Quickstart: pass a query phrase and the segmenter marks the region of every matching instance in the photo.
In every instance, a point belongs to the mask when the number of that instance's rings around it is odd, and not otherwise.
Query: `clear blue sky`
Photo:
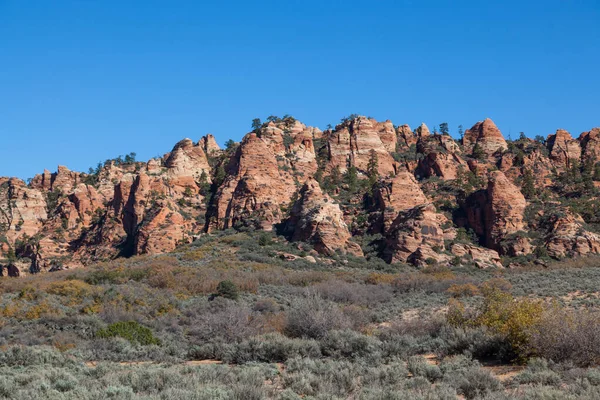
[[[431,126],[448,121],[454,134],[459,123],[467,127],[490,116],[505,134],[546,135],[561,127],[576,135],[600,124],[600,4],[598,0],[494,1],[222,1],[78,0],[0,0],[0,176],[30,177],[46,168],[54,171],[59,163],[82,171],[102,160],[133,151],[143,160],[169,151],[175,142],[187,136],[195,140],[210,131],[222,145],[229,137],[238,140],[248,131],[252,118],[290,114],[310,125],[322,127],[354,112],[415,127],[423,121]]]

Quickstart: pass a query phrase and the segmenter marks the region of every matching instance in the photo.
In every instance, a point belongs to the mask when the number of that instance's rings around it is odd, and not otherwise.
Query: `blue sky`
[[[412,126],[448,122],[454,134],[459,123],[467,127],[490,116],[506,136],[547,134],[563,127],[575,135],[600,124],[600,3],[596,0],[548,1],[294,1],[170,1],[0,0],[0,176],[30,177],[46,168],[54,172],[58,163],[82,171],[102,160],[135,151],[142,160],[167,152],[181,138],[199,139],[204,133],[213,133],[221,144],[230,138],[238,140],[248,131],[252,118],[290,114],[309,125],[323,127],[353,112]]]

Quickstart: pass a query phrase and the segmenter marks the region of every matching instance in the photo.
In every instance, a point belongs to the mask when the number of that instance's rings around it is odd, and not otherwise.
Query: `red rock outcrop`
[[[81,179],[80,173],[70,171],[67,167],[59,165],[56,173],[51,173],[45,169],[43,174],[36,175],[32,180],[30,186],[31,188],[49,191],[59,191],[63,193],[69,193]]]
[[[550,159],[558,166],[564,169],[569,168],[570,164],[572,160],[580,161],[582,151],[579,142],[572,137],[566,130],[558,129],[555,134],[549,135],[546,142],[549,152]]]
[[[327,194],[323,193],[317,181],[311,178],[305,183],[300,192],[300,198],[295,202],[290,214],[290,218],[286,222],[286,231],[293,232],[292,241],[303,241],[311,243],[320,254],[333,255],[337,251],[348,252],[357,256],[362,256],[362,250],[358,244],[350,241],[351,235],[344,221],[342,212],[339,207]]]
[[[465,133],[463,151],[450,136],[432,134],[424,123],[413,133],[408,124],[395,128],[390,121],[380,122],[364,117],[354,118],[324,132],[288,117],[274,118],[246,136],[235,150],[221,151],[212,135],[206,135],[196,145],[189,139],[182,140],[167,154],[144,163],[117,159],[106,162],[87,174],[74,172],[61,165],[55,173],[47,171],[35,176],[28,185],[16,178],[0,178],[0,260],[16,250],[20,259],[10,267],[0,268],[0,273],[16,275],[75,267],[124,255],[170,252],[182,243],[187,243],[201,231],[246,226],[268,230],[282,222],[292,240],[310,241],[321,254],[345,253],[362,254],[360,248],[351,238],[352,234],[375,233],[383,235],[384,257],[390,262],[408,262],[421,266],[433,262],[448,262],[453,255],[471,259],[481,268],[500,267],[499,255],[519,256],[531,253],[532,247],[524,220],[526,201],[519,189],[525,173],[531,172],[537,188],[555,202],[562,193],[553,193],[555,181],[553,170],[568,168],[571,159],[598,161],[600,154],[600,128],[595,128],[574,140],[567,131],[559,130],[547,139],[548,156],[542,144],[532,140],[519,140],[506,152],[506,141],[491,120],[480,121]],[[543,245],[550,256],[558,258],[600,252],[600,235],[588,231],[580,216],[567,210],[550,218],[544,217]],[[456,180],[468,167],[488,189],[476,191],[460,204],[467,215],[455,218],[456,225],[474,228],[486,248],[455,242],[449,250],[444,246],[456,236],[453,224],[433,207],[432,201],[455,204],[454,191],[434,192],[442,185],[451,189],[452,182],[440,183],[438,179],[416,180],[436,176],[445,180]],[[327,175],[355,166],[363,180],[374,153],[377,157],[379,180],[365,193],[366,181],[359,182],[356,193],[345,193],[347,186],[338,175],[335,180],[337,187],[332,188]],[[330,191],[340,198],[340,206],[321,189],[314,176],[324,177]],[[484,155],[478,160],[462,157],[473,153],[476,145]],[[434,197],[428,199],[423,190]]]
[[[175,208],[173,203],[168,201],[161,201],[147,213],[144,219],[137,228],[137,233],[135,236],[135,254],[158,254],[174,250],[179,244],[189,242],[189,238],[187,235],[187,229],[190,221],[186,221],[181,213],[174,211]]]
[[[168,175],[172,178],[191,177],[195,180],[199,181],[203,173],[206,178],[210,181],[210,167],[205,153],[199,144],[194,145],[193,141],[187,138],[177,143],[166,160],[165,164],[168,169]]]
[[[461,168],[466,172],[469,168],[467,163],[461,156],[461,151],[457,143],[449,135],[429,135],[420,139],[417,146],[418,152],[424,155],[419,161],[417,172],[420,176],[427,178],[433,176],[437,176],[445,180],[449,180],[456,179]]]
[[[587,132],[582,133],[578,139],[581,145],[582,149],[582,155],[585,160],[590,159],[596,161],[600,160],[600,128],[594,128]]]
[[[484,238],[486,247],[494,249],[501,253],[518,253],[520,250],[503,248],[502,243],[509,235],[525,230],[524,213],[527,204],[522,192],[500,171],[495,171],[490,174],[486,191],[480,191],[475,193],[468,199],[465,207],[469,224],[477,234]],[[524,243],[519,242],[516,246],[520,249],[528,249]]]
[[[471,155],[476,145],[488,158],[497,152],[506,150],[508,146],[501,132],[500,131],[491,119],[488,118],[483,121],[478,122],[471,128],[466,131],[463,138],[463,145],[465,153]]]
[[[381,125],[374,120],[363,117],[358,117],[354,119],[338,125],[334,131],[328,136],[329,156],[329,161],[328,170],[330,171],[337,167],[341,173],[346,171],[349,165],[353,165],[361,172],[366,172],[371,156],[371,151],[376,153],[378,161],[378,169],[380,176],[387,176],[395,174],[397,165],[383,143],[380,136],[380,131],[384,130]]]
[[[584,222],[582,218],[566,210],[563,214],[553,215],[549,221],[550,225],[549,232],[545,240],[545,245],[550,256],[555,258],[559,258],[586,255],[592,253],[600,253],[600,235],[588,231],[584,229]]]
[[[423,123],[415,130],[415,134],[417,138],[423,138],[427,137],[431,135],[431,133],[429,129],[425,123]]]
[[[205,153],[207,155],[213,155],[217,153],[221,150],[215,139],[215,137],[211,134],[207,134],[201,138],[198,144],[202,149]]]
[[[451,253],[462,258],[466,257],[474,262],[477,267],[482,269],[491,268],[503,268],[500,255],[494,250],[481,247],[470,244],[460,243],[456,243],[451,246]]]
[[[38,233],[42,227],[44,221],[48,218],[46,199],[45,195],[39,190],[29,188],[22,180],[15,178],[7,179],[3,177],[0,181],[0,234],[5,237],[9,246],[14,248],[16,240],[24,236],[32,237]]]
[[[402,147],[410,148],[411,145],[416,144],[418,139],[411,129],[410,126],[405,124],[406,125],[399,126],[396,130],[396,132],[398,139],[399,146]]]
[[[393,125],[390,120],[386,120],[385,122],[377,124],[379,136],[382,143],[385,149],[389,152],[395,152],[398,142],[398,138]]]
[[[377,189],[375,193],[377,201],[383,217],[383,231],[386,232],[400,211],[401,212],[429,202],[419,185],[413,174],[405,170],[400,170],[397,175],[383,182]]]
[[[296,134],[293,139],[293,143],[291,143],[286,156],[290,161],[293,169],[300,177],[305,179],[314,175],[318,168],[315,150],[313,142],[314,130],[311,128],[306,128]]]
[[[388,262],[408,262],[422,267],[432,260],[436,262],[449,261],[449,256],[443,253],[445,246],[445,240],[452,240],[456,235],[455,229],[447,226],[449,221],[443,214],[437,213],[434,204],[427,203],[399,213],[386,234],[386,247],[384,251],[384,256]]]
[[[246,135],[228,167],[228,176],[223,184],[217,191],[216,196],[215,208],[210,216],[211,220],[209,227],[220,229],[227,228],[241,224],[249,224],[265,230],[272,230],[273,225],[282,221],[283,217],[280,205],[289,205],[297,189],[292,176],[284,170],[280,170],[276,156],[276,151],[281,151],[277,142],[270,139],[264,140],[253,133]],[[274,149],[270,147],[267,143],[273,144]]]

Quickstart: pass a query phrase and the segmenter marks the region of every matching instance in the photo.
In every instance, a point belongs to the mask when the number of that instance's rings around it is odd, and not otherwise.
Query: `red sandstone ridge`
[[[79,173],[62,166],[35,176],[28,184],[16,178],[0,178],[0,264],[11,268],[0,268],[0,273],[14,275],[71,268],[121,256],[166,253],[202,234],[225,228],[266,230],[283,229],[291,240],[309,242],[324,256],[349,253],[360,257],[363,235],[376,237],[378,255],[390,262],[406,262],[421,266],[432,263],[445,264],[456,258],[483,268],[500,267],[500,254],[507,257],[545,254],[555,258],[600,253],[600,235],[594,231],[595,221],[589,217],[600,201],[594,186],[599,187],[600,128],[594,128],[575,139],[563,129],[549,136],[546,142],[524,138],[510,143],[510,147],[490,119],[479,122],[466,132],[462,145],[450,136],[431,133],[424,123],[413,132],[408,125],[396,126],[390,121],[379,122],[370,118],[355,116],[324,132],[291,118],[270,118],[268,123],[258,125],[238,143],[221,150],[210,133],[197,142],[187,139],[178,142],[168,154],[144,162],[109,160],[89,173]],[[18,261],[7,263],[2,260],[15,253]],[[357,176],[351,177],[349,166],[356,167]],[[373,161],[377,161],[377,174],[373,175]]]

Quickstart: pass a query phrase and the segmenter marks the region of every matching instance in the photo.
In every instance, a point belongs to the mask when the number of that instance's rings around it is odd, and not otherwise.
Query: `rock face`
[[[211,228],[224,229],[241,224],[248,224],[266,230],[272,230],[273,225],[282,221],[283,215],[280,205],[291,203],[293,194],[297,189],[292,176],[284,170],[280,170],[276,156],[278,152],[284,151],[280,146],[284,142],[273,139],[274,134],[266,140],[252,132],[246,136],[239,147],[236,154],[232,159],[227,171],[229,175],[221,187],[217,190],[215,209],[211,217]]]
[[[578,160],[588,167],[600,160],[600,127],[583,133],[576,141],[563,129],[548,137],[546,145],[527,138],[512,142],[509,150],[499,130],[490,119],[478,123],[466,132],[462,148],[449,135],[432,134],[424,123],[413,132],[407,124],[395,128],[391,121],[379,122],[367,117],[354,117],[324,132],[288,117],[274,118],[256,128],[232,148],[221,150],[211,134],[195,142],[186,138],[175,145],[170,153],[145,162],[117,159],[108,161],[86,174],[60,166],[54,174],[46,170],[27,183],[15,178],[0,178],[0,274],[13,276],[71,268],[121,256],[169,252],[203,232],[227,228],[283,229],[291,240],[311,242],[321,254],[348,253],[361,256],[361,249],[351,237],[366,234],[376,235],[379,255],[391,262],[408,262],[421,266],[435,262],[445,263],[457,257],[483,268],[500,267],[499,256],[520,256],[544,249],[555,258],[600,253],[600,237],[565,202],[556,177]],[[524,223],[525,199],[519,188],[527,175],[534,178],[534,189],[543,194],[542,203],[547,207]],[[485,248],[454,240],[457,226],[475,230]],[[376,158],[378,176],[366,176]],[[356,168],[358,176],[343,175],[351,165]],[[556,204],[565,210],[548,217]],[[544,231],[538,236],[527,234],[526,229]],[[589,197],[590,207],[597,207],[599,199]],[[470,157],[477,148],[478,158]],[[439,204],[443,214],[433,204]]]
[[[405,148],[410,148],[411,145],[416,144],[418,139],[411,129],[410,126],[405,124],[406,125],[399,126],[396,130],[398,141],[399,146]]]
[[[467,256],[474,262],[477,267],[482,269],[491,268],[502,268],[501,258],[498,253],[494,250],[484,248],[470,244],[456,243],[451,246],[451,252],[458,257],[463,257]]]
[[[592,253],[600,253],[600,235],[585,230],[583,226],[584,222],[581,217],[573,215],[571,212],[566,212],[561,215],[553,215],[550,221],[551,226],[545,242],[548,253],[551,257],[559,258],[586,255]]]
[[[47,218],[47,208],[46,199],[43,193],[37,190],[28,188],[24,181],[14,178],[0,178],[0,235],[4,240],[8,248],[14,248],[17,240],[26,237],[32,237],[38,233],[42,227],[44,222]]]
[[[433,176],[437,176],[445,180],[457,179],[460,169],[467,172],[469,168],[467,163],[461,156],[461,151],[458,145],[450,136],[444,135],[430,135],[420,138],[417,146],[418,152],[424,155],[419,161],[417,170],[419,175],[426,178]]]
[[[58,166],[58,171],[52,174],[46,169],[43,174],[37,175],[32,179],[31,188],[66,193],[70,192],[73,187],[80,181],[81,181],[80,174],[75,172],[70,171],[66,166]]]
[[[424,138],[430,136],[431,134],[429,129],[425,123],[423,123],[415,130],[415,134],[417,138]]]
[[[343,219],[343,214],[339,207],[328,195],[323,193],[317,181],[311,178],[305,183],[300,192],[300,199],[294,203],[290,216],[286,223],[286,230],[292,233],[292,241],[303,241],[311,243],[318,252],[327,255],[333,255],[336,251],[347,252],[358,256],[363,255],[359,245],[350,241],[351,236]]]
[[[172,250],[179,244],[191,240],[190,232],[197,232],[202,229],[203,223],[196,220],[205,213],[204,197],[200,194],[199,181],[204,174],[207,185],[210,180],[210,171],[203,150],[189,140],[184,140],[176,145],[172,152],[167,155],[166,160],[151,160],[148,164],[138,163],[118,164],[109,161],[93,175],[75,173],[62,166],[53,175],[47,171],[33,179],[29,187],[22,181],[13,179],[0,179],[0,236],[6,238],[1,252],[16,251],[20,257],[30,258],[30,267],[19,270],[30,272],[43,272],[84,265],[95,261],[113,258],[119,255],[168,252]]]
[[[443,253],[445,240],[453,240],[456,234],[454,228],[445,228],[448,222],[447,218],[437,212],[433,204],[427,203],[399,213],[389,229],[386,238],[386,247],[384,251],[384,256],[388,262],[408,262],[420,266],[425,266],[431,260],[438,262],[448,261],[449,257]]]
[[[575,160],[579,161],[581,157],[581,147],[578,141],[572,138],[572,136],[566,130],[558,129],[556,133],[547,137],[547,145],[549,152],[549,158],[562,168],[569,168],[571,161]]]
[[[502,241],[511,234],[525,230],[524,213],[527,203],[522,193],[500,170],[490,173],[487,190],[476,192],[468,199],[465,207],[469,224],[484,240],[486,246],[502,253],[512,252],[512,250],[502,248]],[[522,243],[518,246],[523,247]]]
[[[375,193],[378,204],[382,214],[383,231],[387,232],[391,224],[398,214],[398,213],[429,202],[419,185],[413,174],[405,170],[400,170],[396,176],[388,180],[384,181]]]
[[[579,138],[579,141],[583,150],[582,154],[584,159],[588,159],[596,161],[600,160],[600,128],[595,128],[587,132],[582,133]]]
[[[396,212],[403,211],[428,202],[427,198],[421,189],[414,175],[405,170],[400,170],[397,175],[389,180],[390,181],[378,189],[377,194],[381,206],[385,208],[391,208]]]
[[[206,179],[210,179],[210,167],[205,153],[201,146],[192,142],[192,140],[186,138],[175,145],[169,156],[166,160],[165,164],[168,169],[169,176],[176,178],[186,177],[190,177],[199,182],[203,173]]]
[[[395,174],[397,165],[384,144],[380,135],[383,131],[384,138],[390,135],[389,129],[394,129],[387,123],[379,124],[374,120],[363,117],[358,117],[352,120],[347,121],[337,126],[335,130],[330,134],[328,139],[329,153],[329,159],[328,170],[331,171],[337,167],[341,173],[346,171],[349,165],[353,165],[361,172],[365,173],[368,167],[372,152],[377,156],[378,166],[378,171],[380,176],[389,176]],[[388,142],[388,148],[391,144]]]
[[[387,119],[387,121],[378,124],[378,131],[380,139],[383,144],[385,148],[388,152],[394,152],[396,149],[398,141],[398,138],[393,125],[391,121]]]
[[[199,145],[202,149],[207,155],[212,155],[217,153],[221,150],[215,139],[215,137],[211,134],[207,134],[200,139],[199,144]]]
[[[472,155],[476,146],[488,157],[493,156],[498,150],[504,151],[508,147],[503,135],[491,119],[488,118],[477,123],[465,132],[463,140],[463,145],[466,153]]]
[[[314,134],[315,133],[314,129],[309,127],[310,128],[305,128],[294,136],[293,141],[288,148],[286,156],[290,160],[292,168],[295,171],[303,178],[314,176],[318,168],[313,140]]]

